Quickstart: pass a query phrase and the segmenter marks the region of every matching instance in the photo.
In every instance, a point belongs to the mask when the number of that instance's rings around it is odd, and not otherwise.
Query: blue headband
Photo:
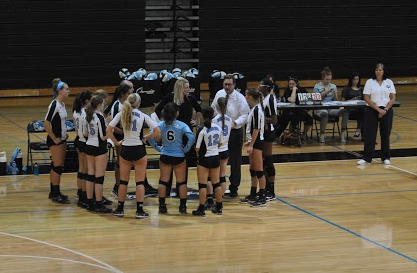
[[[66,82],[60,81],[57,86],[56,88],[56,92],[57,92],[62,88],[65,83]]]

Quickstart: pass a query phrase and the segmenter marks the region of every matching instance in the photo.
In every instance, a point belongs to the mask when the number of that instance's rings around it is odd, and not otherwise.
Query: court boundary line
[[[12,234],[3,232],[0,231],[0,235],[8,236],[17,238],[27,240],[38,243],[57,248],[62,250],[67,251],[72,253],[83,257],[94,261],[112,270],[117,273],[123,273],[123,272],[116,268],[102,261],[83,253],[64,247],[54,244],[39,240],[19,235]]]
[[[284,204],[304,213],[319,220],[324,222],[353,235],[368,242],[384,249],[402,257],[415,263],[417,263],[417,260],[410,257],[404,254],[389,247],[387,247],[373,240],[359,234],[351,230],[326,219],[306,210],[299,207],[291,203],[281,199],[277,197],[277,201],[278,201]]]
[[[16,258],[28,258],[48,260],[54,260],[67,262],[71,262],[80,264],[87,265],[103,269],[113,272],[115,272],[113,269],[95,264],[79,261],[69,259],[59,258],[48,257],[44,256],[28,255],[9,255],[5,254],[5,255],[0,254],[0,259],[1,257]]]

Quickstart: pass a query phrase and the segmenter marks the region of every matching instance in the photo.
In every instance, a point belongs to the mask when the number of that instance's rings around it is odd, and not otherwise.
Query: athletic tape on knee
[[[265,171],[268,177],[269,176],[275,176],[275,168],[273,162],[273,156],[266,156],[264,160],[265,167]]]
[[[123,185],[127,186],[129,182],[128,181],[120,180],[120,185]]]
[[[145,181],[137,181],[136,184],[136,186],[143,185],[144,186],[145,185]]]
[[[225,183],[226,181],[226,177],[224,176],[222,177],[220,177],[220,183]]]
[[[159,185],[162,185],[166,187],[169,187],[170,183],[169,182],[165,182],[161,180],[159,180]]]
[[[95,183],[98,184],[102,185],[104,182],[104,176],[100,176],[102,177],[95,177]]]
[[[255,170],[250,169],[249,172],[250,170],[250,175],[251,177],[255,177],[256,175],[256,174]]]
[[[79,172],[77,172],[77,178],[82,180],[83,178],[84,180],[84,176],[83,173]]]
[[[179,187],[183,185],[187,185],[187,181],[183,181],[185,182],[178,182],[177,181],[176,186]]]
[[[264,172],[262,171],[256,171],[256,174],[257,178],[260,178],[264,176]]]
[[[199,188],[200,189],[207,188],[207,184],[198,183],[200,184],[198,184]]]

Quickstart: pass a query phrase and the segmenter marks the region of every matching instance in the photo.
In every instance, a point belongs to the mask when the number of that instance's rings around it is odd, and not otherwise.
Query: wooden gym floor
[[[394,125],[391,138],[393,151],[392,166],[386,167],[376,158],[372,165],[358,168],[354,156],[363,149],[360,141],[351,140],[343,145],[336,140],[320,145],[315,141],[300,148],[275,145],[274,152],[281,159],[275,164],[277,175],[276,187],[277,201],[269,202],[267,207],[255,209],[239,203],[237,198],[224,198],[224,215],[218,216],[208,212],[205,218],[180,215],[177,210],[179,201],[175,198],[167,199],[169,215],[158,215],[158,198],[147,198],[145,203],[150,219],[134,220],[135,202],[127,202],[124,218],[89,213],[76,206],[76,175],[72,173],[63,174],[61,187],[70,197],[72,205],[53,204],[47,197],[49,189],[48,175],[0,176],[0,272],[417,272],[417,92],[402,92],[397,88],[401,107],[395,109]],[[26,158],[26,126],[29,121],[44,118],[47,106],[39,102],[19,107],[2,106],[0,110],[1,139],[0,151],[7,151],[8,159],[16,146],[21,147]],[[240,195],[244,197],[249,191],[250,179],[247,165],[243,165]],[[113,184],[113,173],[107,172],[104,192],[107,197]],[[198,189],[195,168],[190,168],[189,188]],[[148,170],[149,182],[156,187],[159,174],[157,170]],[[188,200],[188,213],[197,207],[197,199]],[[296,162],[290,162],[298,154]]]

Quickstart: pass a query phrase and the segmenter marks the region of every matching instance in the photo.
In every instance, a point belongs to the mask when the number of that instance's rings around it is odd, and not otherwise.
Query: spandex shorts
[[[215,155],[217,156],[205,157],[198,157],[198,159],[197,164],[209,169],[216,168],[220,166],[220,159],[219,155]]]
[[[160,161],[165,164],[168,165],[178,165],[184,162],[185,158],[186,157],[174,157],[166,155],[161,155],[160,157]]]
[[[120,157],[128,161],[136,161],[142,158],[147,155],[145,146],[144,145],[130,146],[124,146],[122,145]]]

